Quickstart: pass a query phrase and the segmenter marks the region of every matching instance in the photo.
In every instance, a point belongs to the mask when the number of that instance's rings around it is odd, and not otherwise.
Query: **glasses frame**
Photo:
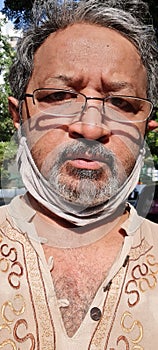
[[[120,98],[133,98],[139,101],[144,101],[148,102],[151,106],[151,110],[148,117],[147,117],[143,120],[128,120],[124,122],[129,123],[144,122],[151,118],[152,112],[154,108],[154,104],[150,100],[146,98],[142,98],[134,96],[120,95],[109,95],[106,97],[96,97],[86,96],[85,94],[76,92],[75,90],[71,90],[54,88],[39,88],[32,91],[34,92],[31,93],[25,93],[22,98],[22,100],[25,100],[27,97],[32,98],[33,104],[36,105],[34,95],[36,91],[40,91],[42,90],[47,91],[51,90],[54,91],[65,92],[83,96],[85,100],[84,106],[80,113],[78,114],[82,114],[86,108],[87,102],[89,100],[93,100],[102,101],[103,103],[103,112],[104,110],[104,103],[110,98],[115,98],[113,97]],[[119,123],[119,120],[118,121]]]

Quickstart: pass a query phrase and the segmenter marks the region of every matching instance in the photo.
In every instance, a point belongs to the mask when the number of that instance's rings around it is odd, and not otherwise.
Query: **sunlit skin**
[[[76,24],[50,35],[36,52],[34,62],[34,68],[33,73],[27,88],[27,93],[32,93],[34,89],[45,87],[51,87],[67,89],[72,89],[91,97],[101,97],[111,95],[125,95],[146,98],[146,72],[136,48],[125,38],[114,30],[109,29],[94,25],[84,24]],[[41,122],[37,116],[39,112],[34,105],[31,98],[27,98],[23,106],[23,119],[26,125],[28,142],[30,149],[36,164],[46,179],[51,171],[55,158],[54,153],[58,159],[58,151],[62,148],[74,141],[85,139],[100,143],[108,150],[112,151],[116,159],[116,166],[118,170],[118,178],[119,184],[123,183],[132,170],[136,160],[145,130],[145,122],[141,123],[127,124],[126,125],[107,121],[103,126],[101,113],[102,103],[94,100],[88,102],[87,108],[80,120],[68,125],[64,124],[59,126],[54,126],[47,129],[39,127]],[[62,175],[66,184],[73,181],[72,180],[66,170],[67,164],[75,169],[96,170],[103,166],[102,160],[97,159],[93,159],[85,154],[72,159],[68,159],[62,167]],[[105,169],[102,181],[106,182],[106,177],[110,175],[109,169]],[[73,184],[74,188],[77,180],[74,177]],[[14,121],[17,122],[17,116]]]

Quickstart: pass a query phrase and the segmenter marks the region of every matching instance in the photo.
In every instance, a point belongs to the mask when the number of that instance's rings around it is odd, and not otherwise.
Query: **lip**
[[[103,157],[100,155],[89,153],[87,152],[83,154],[82,153],[72,154],[67,154],[64,160],[73,166],[77,168],[86,169],[91,169],[96,170],[103,166],[103,164],[106,165],[111,166],[111,158],[107,157]]]
[[[94,160],[90,160],[82,158],[75,158],[77,159],[69,160],[69,163],[74,167],[82,169],[95,170],[99,169],[100,168],[102,163]]]
[[[67,158],[64,160],[73,160],[71,161],[79,159],[82,160],[89,162],[97,162],[106,163],[110,163],[110,159],[107,157],[103,157],[100,155],[90,153],[86,152],[87,153],[81,153],[77,152],[73,154],[69,153],[67,154],[65,158]]]

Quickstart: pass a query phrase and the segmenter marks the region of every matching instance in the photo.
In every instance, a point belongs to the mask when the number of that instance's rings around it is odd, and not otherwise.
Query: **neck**
[[[105,218],[99,222],[87,225],[83,227],[76,226],[69,222],[59,217],[51,212],[36,201],[31,195],[27,193],[24,197],[25,202],[33,207],[34,210],[36,210],[36,214],[33,220],[38,235],[44,238],[48,246],[51,246],[63,248],[68,248],[79,247],[91,244],[101,239],[110,232],[114,230],[117,232],[122,232],[120,228],[122,224],[128,217],[129,212],[122,207],[117,210],[112,216],[105,220]]]

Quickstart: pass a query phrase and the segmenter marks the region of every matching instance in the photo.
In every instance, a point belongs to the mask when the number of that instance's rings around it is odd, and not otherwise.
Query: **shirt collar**
[[[16,196],[11,202],[8,206],[8,212],[17,228],[21,230],[23,232],[28,232],[27,228],[29,228],[29,233],[31,228],[32,233],[31,235],[33,239],[39,240],[39,239],[34,226],[32,222],[33,219],[36,214],[36,210],[35,210],[30,206],[24,202],[20,196]],[[121,225],[121,228],[125,231],[127,236],[133,236],[142,223],[144,219],[144,218],[139,216],[136,211],[134,207],[128,203],[127,204],[129,211],[129,216],[127,220]]]

